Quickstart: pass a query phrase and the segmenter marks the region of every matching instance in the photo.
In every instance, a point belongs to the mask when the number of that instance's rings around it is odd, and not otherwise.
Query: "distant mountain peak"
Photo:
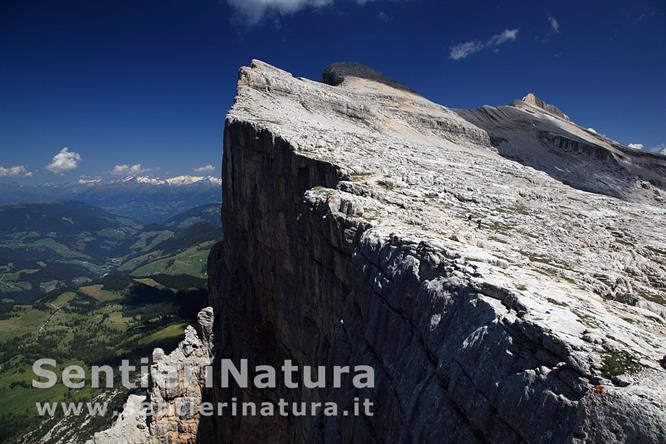
[[[549,104],[545,102],[533,93],[529,92],[526,96],[521,99],[521,102],[526,104],[540,109],[561,118],[570,122],[570,118],[554,105]]]
[[[101,179],[97,178],[91,179],[82,177],[76,182],[80,185],[88,185],[101,183]]]
[[[144,223],[162,221],[190,208],[210,202],[221,202],[221,179],[213,176],[179,176],[162,178],[143,175],[131,175],[126,177],[119,177],[112,179],[82,178],[76,182],[58,183],[49,185],[41,184],[35,185],[0,182],[0,204],[15,202],[27,202],[70,199],[82,201],[103,208],[112,213],[133,218]]]
[[[170,185],[184,185],[202,182],[212,183],[221,185],[221,179],[210,176],[178,176],[166,179],[165,178],[165,182]]]
[[[190,185],[198,183],[204,183],[208,184],[221,185],[221,179],[210,176],[188,176],[190,175],[177,176],[164,179],[148,176],[141,176],[131,175],[113,182],[118,183],[133,183],[149,185],[169,185],[173,186]]]

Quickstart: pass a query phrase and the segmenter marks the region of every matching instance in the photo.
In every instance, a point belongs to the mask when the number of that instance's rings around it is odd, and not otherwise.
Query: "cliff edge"
[[[350,75],[331,85],[294,77],[285,71],[256,60],[240,70],[237,95],[225,124],[223,175],[224,241],[212,251],[209,261],[210,302],[215,311],[215,358],[248,359],[251,365],[278,365],[287,358],[301,365],[372,365],[376,375],[376,388],[361,393],[352,386],[315,390],[218,388],[207,394],[211,400],[330,400],[347,407],[360,394],[375,400],[373,417],[215,417],[202,419],[198,438],[204,442],[550,442],[660,442],[666,434],[666,224],[666,206],[661,198],[665,171],[659,159],[622,157],[621,168],[603,170],[625,188],[616,193],[592,192],[569,178],[569,182],[502,153],[498,145],[557,151],[570,139],[599,162],[622,155],[622,149],[582,133],[567,119],[527,104],[480,112],[453,110],[381,81]],[[646,185],[627,172],[642,169],[653,175]],[[538,134],[533,122],[556,130],[558,138]]]

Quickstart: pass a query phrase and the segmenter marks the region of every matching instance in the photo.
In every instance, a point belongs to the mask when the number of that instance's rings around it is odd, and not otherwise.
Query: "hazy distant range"
[[[111,181],[89,180],[63,184],[26,185],[15,182],[0,183],[0,204],[56,200],[76,200],[100,207],[116,215],[129,217],[144,224],[163,221],[193,207],[214,202],[221,202],[221,179],[208,176],[181,176],[168,179],[160,179],[144,176],[130,176],[125,178]]]

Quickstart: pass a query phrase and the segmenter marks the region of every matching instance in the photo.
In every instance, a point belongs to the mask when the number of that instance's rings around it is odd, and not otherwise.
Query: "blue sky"
[[[137,172],[165,177],[184,174],[219,174],[224,116],[233,99],[237,69],[256,57],[301,76],[318,79],[326,65],[335,61],[359,61],[375,68],[449,107],[475,107],[484,104],[505,104],[531,91],[562,109],[577,122],[625,143],[641,144],[651,150],[666,143],[666,2],[659,0],[623,2],[509,2],[397,0],[3,0],[0,9],[0,180],[50,182]]]

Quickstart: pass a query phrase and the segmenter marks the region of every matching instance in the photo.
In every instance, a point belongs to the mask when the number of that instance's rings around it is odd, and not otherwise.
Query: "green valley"
[[[195,315],[206,302],[206,264],[208,252],[221,235],[219,203],[194,208],[161,223],[144,226],[127,218],[115,216],[98,208],[72,201],[0,206],[0,391],[0,442],[31,442],[48,433],[55,440],[79,442],[113,421],[112,414],[98,417],[64,418],[61,414],[51,418],[37,416],[35,402],[89,401],[94,398],[108,401],[110,409],[119,409],[128,394],[119,384],[112,390],[85,388],[74,391],[59,383],[51,389],[38,390],[31,387],[33,361],[42,358],[52,358],[58,362],[59,368],[75,363],[86,368],[95,365],[118,365],[123,358],[138,363],[139,357],[149,357],[155,346],[170,350],[181,340],[185,326],[194,323]]]
[[[0,296],[4,302],[28,303],[52,291],[72,286],[81,286],[109,273],[118,272],[139,276],[158,273],[204,276],[207,251],[221,237],[219,204],[209,204],[190,209],[162,223],[145,226],[125,217],[116,216],[102,209],[75,201],[54,201],[0,206]]]

